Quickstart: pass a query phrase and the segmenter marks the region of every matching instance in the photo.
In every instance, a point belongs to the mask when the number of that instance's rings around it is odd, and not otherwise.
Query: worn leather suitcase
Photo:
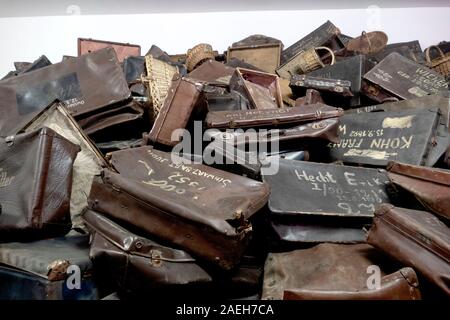
[[[239,297],[246,293],[258,292],[260,288],[261,269],[248,263],[241,264],[238,270],[231,273],[217,273],[199,264],[197,260],[183,250],[162,245],[146,236],[138,235],[100,214],[87,209],[83,216],[92,234],[90,256],[96,269],[102,271],[104,280],[113,282],[117,290],[126,296],[152,295],[159,297],[166,295],[173,297],[185,297],[195,291],[197,297],[202,296],[224,296],[228,295]],[[221,292],[217,293],[217,288],[221,288]]]
[[[316,121],[329,118],[334,118],[343,115],[343,109],[331,107],[323,104],[315,104],[306,106],[274,109],[241,110],[235,111],[214,111],[207,114],[205,121],[208,128],[218,128],[222,129],[227,128],[264,127],[271,127],[287,125],[293,125],[307,122]]]
[[[140,104],[133,100],[131,101],[113,106],[109,108],[84,115],[77,118],[79,124],[87,135],[94,136],[107,129],[113,127],[115,127],[129,123],[133,123],[142,122],[144,118],[144,108]],[[142,130],[144,130],[144,128],[141,124]]]
[[[203,84],[186,77],[180,77],[175,75],[172,81],[168,94],[151,130],[148,136],[148,140],[154,144],[156,143],[168,146],[174,146],[180,141],[181,136],[172,137],[172,133],[177,129],[185,129],[190,121],[198,116],[198,114],[206,113],[206,102],[203,90]]]
[[[116,53],[119,62],[123,62],[124,59],[130,56],[141,56],[141,46],[137,45],[126,43],[113,42],[100,40],[96,40],[83,38],[78,38],[78,56],[79,56],[100,50],[108,47],[112,47]]]
[[[349,109],[344,112],[349,113],[364,113],[368,112],[389,111],[401,111],[409,109],[428,109],[438,107],[444,121],[443,123],[448,127],[450,127],[450,99],[447,97],[439,95],[429,95],[423,97],[386,103],[362,107],[361,108]]]
[[[384,166],[390,161],[395,161],[418,165],[426,164],[431,165],[435,163],[429,163],[428,159],[432,154],[435,161],[445,152],[445,147],[437,143],[438,129],[440,116],[436,107],[426,110],[409,110],[394,112],[384,112],[362,113],[357,115],[347,114],[340,118],[340,142],[336,144],[330,144],[330,152],[332,159],[339,160],[349,163],[365,164],[377,166]],[[439,150],[440,154],[435,154],[434,149]]]
[[[279,81],[279,79],[276,75],[243,68],[236,68],[235,72],[231,78],[230,83],[230,90],[234,90],[245,96],[249,100],[249,109],[274,109],[283,107],[283,103]]]
[[[42,240],[29,243],[0,243],[0,300],[96,300],[101,297],[103,288],[97,282],[93,274],[93,266],[89,256],[89,235],[73,235],[64,237]]]
[[[86,113],[101,109],[110,105],[129,99],[131,94],[123,73],[112,48],[106,48],[75,59],[71,59],[6,80],[0,81],[0,109],[3,115],[0,120],[0,136],[4,137],[15,133],[52,102],[57,99],[66,103],[71,114],[76,117]]]
[[[125,78],[133,95],[142,96],[146,96],[146,88],[142,81],[142,77],[146,76],[145,63],[145,57],[141,56],[129,56],[123,60],[122,66],[125,76]]]
[[[268,207],[272,215],[280,217],[311,216],[338,217],[355,218],[372,217],[376,206],[384,202],[388,202],[395,196],[389,188],[390,182],[385,171],[381,170],[346,166],[279,159],[279,169],[276,175],[267,174],[262,167],[262,173],[263,181],[269,184],[271,188],[271,193],[269,198]]]
[[[391,94],[400,99],[411,99],[431,94],[437,94],[441,91],[445,91],[449,88],[447,82],[443,76],[426,67],[419,64],[394,52],[380,62],[371,70],[364,75],[364,78],[381,89]]]
[[[223,269],[231,269],[237,265],[251,236],[251,226],[248,219],[266,204],[269,190],[266,184],[202,165],[183,165],[182,159],[172,154],[155,150],[150,147],[143,147],[111,153],[111,163],[120,175],[106,170],[103,175],[103,183],[94,182],[89,197],[90,208],[104,213],[125,223],[131,224],[156,237],[178,246],[196,257],[209,262]]]
[[[421,298],[416,275],[411,268],[405,268],[398,271],[398,267],[387,257],[371,246],[366,244],[345,245],[323,243],[308,249],[279,253],[269,253],[265,266],[262,299],[267,300],[279,300],[284,298],[333,300],[356,299],[398,299],[413,300]],[[380,288],[368,288],[370,275],[368,267],[375,265],[379,267],[382,284]]]
[[[336,50],[344,48],[344,45],[339,37],[340,31],[332,22],[327,21],[315,30],[303,38],[287,48],[281,53],[281,64],[284,64],[298,53],[303,50],[305,50],[313,47],[326,46],[332,49],[332,50]]]
[[[444,219],[450,220],[450,171],[446,170],[416,166],[395,162],[390,162],[387,167],[389,178],[393,184],[411,193],[429,210]]]
[[[379,63],[386,57],[393,52],[396,52],[405,57],[417,63],[421,64],[425,64],[424,55],[422,49],[418,40],[413,41],[389,44],[380,52],[368,55],[368,59],[375,63]]]
[[[361,80],[365,73],[373,67],[373,63],[369,61],[362,55],[358,55],[352,57],[346,58],[337,62],[333,65],[328,66],[308,73],[308,76],[343,80],[350,81],[351,85],[351,91],[353,96],[347,104],[339,106],[347,106],[352,107],[359,106],[361,103],[360,95],[361,87]],[[338,102],[342,104],[342,101]]]
[[[39,128],[47,127],[53,130],[58,134],[80,147],[80,151],[75,159],[73,166],[73,175],[70,199],[70,210],[73,229],[83,228],[83,223],[80,215],[87,206],[87,196],[89,193],[94,176],[99,175],[102,169],[109,166],[102,155],[96,147],[87,136],[75,120],[69,113],[63,103],[55,102],[47,108],[31,122],[23,128],[23,132],[30,132]]]
[[[430,213],[426,212],[395,207],[388,204],[384,204],[376,210],[372,226],[369,231],[367,238],[368,243],[379,249],[405,265],[412,267],[429,281],[441,289],[450,297],[450,258],[449,254],[450,250],[450,229],[436,217]]]
[[[80,148],[48,128],[45,127],[31,132],[8,137],[0,140],[0,203],[1,207],[0,222],[0,239],[12,241],[19,239],[38,238],[62,235],[68,232],[71,228],[70,205],[73,165],[76,156]]]
[[[16,70],[17,71],[11,71],[8,75],[1,79],[2,80],[22,74],[30,72],[50,65],[52,64],[48,58],[44,55],[42,55],[36,60],[32,63],[20,62],[16,62],[14,63]]]
[[[418,281],[417,276],[412,268],[402,268],[400,270],[381,278],[380,284],[380,288],[376,289],[372,289],[362,288],[358,290],[351,291],[337,290],[329,291],[313,289],[289,289],[284,291],[283,300],[421,300],[421,295],[418,286]]]

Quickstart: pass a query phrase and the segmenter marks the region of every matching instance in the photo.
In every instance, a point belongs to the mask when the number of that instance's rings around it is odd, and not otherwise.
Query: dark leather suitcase
[[[428,109],[436,107],[438,108],[444,121],[443,123],[448,127],[450,127],[450,98],[439,95],[429,95],[423,97],[386,103],[375,105],[367,106],[359,108],[351,109],[346,110],[346,113],[364,113],[368,112],[389,111],[401,111],[409,109]]]
[[[75,120],[69,113],[63,103],[56,102],[47,108],[31,122],[23,128],[23,132],[30,132],[39,128],[47,127],[53,130],[58,134],[80,147],[80,151],[75,159],[73,166],[73,175],[70,200],[70,210],[72,221],[72,225],[74,229],[83,228],[83,223],[80,216],[81,212],[87,207],[87,196],[89,193],[94,176],[99,175],[102,169],[109,166],[100,152],[87,136]]]
[[[262,173],[263,181],[269,184],[271,188],[271,193],[269,198],[268,207],[272,215],[280,217],[311,216],[340,217],[355,218],[372,217],[377,205],[389,201],[390,197],[394,196],[389,189],[390,182],[385,171],[381,170],[338,165],[279,159],[279,169],[276,175],[267,174],[262,167]]]
[[[431,168],[416,166],[395,162],[390,162],[387,167],[389,178],[393,184],[411,193],[429,210],[444,219],[450,220],[450,171],[446,170]]]
[[[308,73],[308,76],[343,80],[350,81],[351,85],[351,90],[353,97],[344,105],[342,105],[342,101],[339,101],[340,105],[338,106],[348,106],[352,107],[359,106],[361,103],[360,95],[361,87],[361,80],[364,74],[372,68],[373,64],[362,55],[357,55],[337,62],[333,65],[328,66]]]
[[[262,299],[267,300],[279,300],[284,298],[333,300],[356,299],[402,299],[411,300],[420,299],[421,295],[418,286],[418,282],[415,272],[410,268],[401,269],[399,275],[397,267],[388,258],[371,246],[366,244],[345,245],[323,243],[307,249],[281,253],[270,253],[266,261],[264,273],[264,281]],[[378,266],[382,284],[379,288],[372,288],[372,284],[368,278],[372,275],[368,271],[370,266]]]
[[[405,57],[417,63],[421,64],[425,63],[424,55],[422,49],[418,40],[413,41],[389,44],[380,52],[368,55],[368,59],[374,63],[378,63],[382,61],[386,57],[393,52],[396,52]]]
[[[143,96],[147,96],[146,89],[145,85],[142,82],[142,77],[146,76],[145,63],[145,57],[141,56],[130,56],[125,58],[123,62],[123,69],[125,76],[125,78],[133,95]]]
[[[78,38],[78,56],[79,56],[100,50],[108,47],[112,47],[116,53],[119,62],[123,62],[124,59],[130,56],[141,56],[141,46],[137,45],[126,43],[113,42],[100,40],[96,40],[83,38]]]
[[[293,93],[298,97],[306,95],[306,89],[314,89],[319,91],[325,94],[329,94],[334,99],[341,97],[345,98],[349,98],[353,96],[353,94],[350,89],[351,87],[351,82],[346,80],[332,79],[323,78],[317,77],[313,77],[306,75],[296,75],[298,74],[292,76],[290,83],[291,88]]]
[[[42,240],[29,243],[0,243],[0,300],[96,300],[101,297],[103,289],[94,276],[92,263],[89,257],[89,235],[73,235],[59,238]]]
[[[117,291],[127,297],[132,296],[178,297],[183,298],[195,291],[196,296],[214,297],[240,297],[260,291],[261,272],[262,266],[258,266],[245,256],[245,263],[240,265],[238,269],[230,273],[217,273],[210,269],[199,264],[197,260],[184,251],[159,244],[147,236],[138,235],[100,214],[87,209],[83,216],[92,234],[90,254],[96,269],[102,271],[104,280],[114,283]]]
[[[217,128],[221,129],[230,128],[261,127],[273,127],[287,125],[293,125],[307,122],[316,121],[329,118],[334,118],[343,115],[343,109],[331,107],[323,104],[315,104],[299,107],[272,109],[242,110],[232,111],[214,111],[207,114],[205,122],[208,128]]]
[[[332,22],[327,21],[315,30],[303,38],[287,48],[281,53],[281,64],[284,64],[298,53],[303,50],[305,50],[314,47],[325,46],[329,47],[333,50],[336,50],[344,48],[344,45],[339,37],[340,31]]]
[[[103,174],[103,183],[94,182],[89,197],[90,208],[104,213],[126,223],[132,224],[144,231],[179,247],[199,258],[225,269],[231,269],[236,266],[243,253],[251,234],[251,225],[248,220],[251,216],[264,206],[267,201],[269,190],[266,184],[232,174],[203,165],[183,165],[182,159],[172,154],[154,150],[148,146],[111,153],[111,163],[120,175],[107,171]]]
[[[450,229],[436,217],[430,213],[423,211],[419,211],[395,207],[391,205],[385,204],[377,208],[372,226],[369,231],[367,238],[368,243],[379,249],[405,265],[412,267],[429,281],[441,289],[450,297]]]
[[[7,136],[15,133],[47,106],[56,99],[66,103],[71,114],[76,117],[86,113],[101,109],[110,105],[129,99],[131,94],[123,73],[112,48],[107,48],[75,59],[71,59],[6,80],[0,81],[0,109],[4,115],[0,120],[0,136]]]
[[[402,268],[400,270],[381,278],[380,284],[380,288],[372,289],[362,288],[358,290],[350,291],[338,290],[328,291],[315,289],[289,289],[284,291],[283,300],[421,300],[421,295],[418,286],[418,281],[417,276],[412,268]]]
[[[83,128],[84,132],[90,136],[95,136],[109,128],[114,127],[116,128],[116,132],[118,126],[130,123],[133,123],[133,126],[139,126],[138,122],[144,122],[144,108],[140,104],[133,100],[132,101],[112,106],[104,110],[100,110],[92,113],[86,114],[77,118],[79,125]],[[141,130],[139,130],[139,135],[144,131],[145,127],[141,124]],[[121,135],[125,135],[122,132]],[[112,137],[107,138],[111,139]]]
[[[365,235],[363,231],[363,226],[370,223],[370,219],[378,204],[385,202],[398,201],[398,194],[392,190],[386,171],[338,165],[279,159],[278,164],[278,172],[274,174],[267,174],[262,166],[262,178],[271,188],[268,206],[269,211],[268,220],[270,226],[272,242],[271,247],[277,250],[287,247],[294,248],[310,243],[328,242],[339,243],[358,243],[365,242]]]
[[[436,161],[445,151],[445,147],[437,143],[438,129],[440,116],[436,107],[428,110],[409,110],[394,112],[384,112],[362,113],[357,115],[347,114],[340,118],[340,142],[336,144],[330,144],[330,154],[332,159],[339,160],[349,163],[366,164],[377,166],[384,166],[390,161],[395,161],[418,165],[426,164],[434,165],[428,161],[431,153]],[[434,149],[440,150],[440,154],[435,154]]]
[[[185,129],[190,121],[194,118],[198,117],[198,114],[206,113],[206,102],[203,90],[203,84],[186,77],[182,78],[175,74],[170,87],[169,92],[150,132],[147,139],[154,144],[156,143],[168,146],[175,146],[180,140],[182,136],[176,136],[172,140],[172,133],[177,129]]]
[[[447,82],[443,76],[426,67],[419,64],[394,52],[380,62],[371,70],[364,75],[364,79],[379,87],[381,91],[386,91],[391,94],[400,99],[411,99],[431,94],[437,94],[441,91],[445,91],[449,88]]]
[[[13,241],[17,239],[39,238],[66,234],[71,229],[70,209],[70,201],[73,166],[74,159],[79,151],[79,147],[70,142],[50,129],[46,127],[27,133],[0,139],[0,203],[1,207],[0,222],[0,238],[4,240]]]
[[[233,46],[229,47],[227,51],[227,62],[234,58],[237,58],[258,68],[265,72],[274,73],[276,69],[280,64],[280,58],[283,45],[280,41],[278,42],[255,44],[233,44]]]
[[[33,71],[50,65],[52,64],[49,60],[44,54],[43,56],[41,56],[36,60],[32,63],[28,63],[22,62],[14,63],[15,65],[16,71],[12,71],[5,77],[0,80],[2,80],[15,76]]]
[[[280,86],[279,79],[276,75],[243,68],[236,68],[235,72],[232,76],[230,82],[230,90],[234,90],[246,97],[249,102],[249,109],[274,109],[283,107],[283,103]]]

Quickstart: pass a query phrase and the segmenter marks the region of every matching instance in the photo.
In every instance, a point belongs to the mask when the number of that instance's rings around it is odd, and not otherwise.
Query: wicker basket
[[[450,75],[450,53],[444,54],[442,50],[437,46],[431,46],[425,50],[426,61],[428,66],[436,71],[446,77]],[[430,55],[430,53],[431,49],[435,49],[439,52],[439,57],[435,58],[436,59],[431,60]]]

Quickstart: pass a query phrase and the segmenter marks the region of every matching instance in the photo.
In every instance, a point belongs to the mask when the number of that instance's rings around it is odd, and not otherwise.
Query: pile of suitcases
[[[362,33],[353,38],[343,34],[330,20],[286,49],[280,40],[256,34],[232,44],[223,55],[208,44],[200,43],[183,54],[170,55],[154,45],[143,57],[140,46],[78,38],[78,57],[64,56],[61,62],[52,64],[44,55],[32,63],[20,62],[0,82],[0,299],[101,299],[111,294],[122,299],[174,297],[236,299],[399,299],[444,298],[450,296],[450,102],[449,95],[450,47],[446,41],[422,51],[418,41],[388,44],[388,36],[380,31]]]

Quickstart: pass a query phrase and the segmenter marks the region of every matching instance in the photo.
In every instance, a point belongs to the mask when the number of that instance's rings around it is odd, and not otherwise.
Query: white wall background
[[[450,40],[450,7],[388,8],[371,7],[364,9],[345,9],[278,11],[213,12],[201,13],[173,13],[113,15],[84,15],[77,6],[68,7],[67,16],[0,17],[0,77],[13,69],[13,61],[33,61],[43,53],[53,62],[59,62],[64,54],[77,55],[77,38],[82,37],[140,44],[144,55],[153,43],[170,53],[182,53],[197,43],[204,42],[210,43],[216,50],[223,51],[232,43],[252,34],[258,33],[277,38],[283,41],[286,47],[293,43],[329,19],[346,35],[357,36],[363,30],[382,30],[388,34],[390,43],[414,40],[419,40],[423,49],[442,40]]]

